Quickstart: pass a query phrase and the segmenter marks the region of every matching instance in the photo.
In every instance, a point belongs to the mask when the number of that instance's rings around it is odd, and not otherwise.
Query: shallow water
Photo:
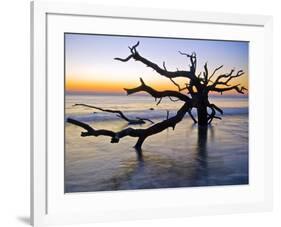
[[[166,118],[167,110],[169,110],[171,116],[175,115],[177,110],[182,106],[183,102],[172,102],[168,98],[164,98],[159,105],[155,104],[160,100],[155,101],[153,97],[145,95],[134,95],[130,96],[122,95],[66,95],[65,106],[65,118],[71,117],[84,122],[112,120],[117,120],[116,114],[108,113],[82,106],[73,106],[73,104],[80,103],[97,106],[99,107],[116,110],[122,110],[130,118],[140,117],[145,118]],[[209,101],[214,103],[224,111],[224,115],[248,114],[248,97],[231,97],[217,96],[215,97],[210,97]],[[193,113],[196,117],[196,112],[194,108]]]
[[[128,137],[124,138],[117,144],[111,144],[109,137],[80,137],[81,128],[71,125],[67,123],[65,130],[65,192],[80,192],[122,190],[133,189],[169,188],[178,187],[203,186],[248,184],[248,114],[240,114],[238,115],[228,115],[224,116],[222,121],[216,121],[206,130],[198,130],[197,126],[194,126],[190,118],[186,118],[176,126],[175,131],[170,128],[156,135],[149,137],[145,142],[143,146],[143,161],[138,160],[135,150],[132,148],[137,139]],[[126,127],[126,123],[121,120],[109,120],[105,121],[88,121],[94,128],[104,128],[118,130]],[[146,127],[150,124],[147,124],[141,127]]]

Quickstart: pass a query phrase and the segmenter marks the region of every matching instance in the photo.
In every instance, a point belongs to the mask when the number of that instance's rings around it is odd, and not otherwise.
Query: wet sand
[[[206,130],[198,130],[198,126],[194,126],[190,118],[186,118],[176,126],[175,131],[170,128],[156,135],[149,137],[145,142],[143,146],[143,161],[138,160],[135,150],[132,148],[136,141],[135,138],[126,137],[117,144],[111,144],[109,137],[80,137],[81,128],[66,123],[65,134],[66,143],[65,146],[65,192],[84,192],[141,189],[185,187],[248,184],[248,114],[240,115],[224,116],[222,121],[216,121]],[[122,120],[111,120],[109,121],[95,122],[88,122],[96,128],[104,128],[118,130],[127,126]],[[147,127],[147,124],[142,127]]]

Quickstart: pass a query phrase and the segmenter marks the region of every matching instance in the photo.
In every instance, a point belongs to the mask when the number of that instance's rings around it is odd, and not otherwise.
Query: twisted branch
[[[214,104],[209,104],[208,106],[211,110],[211,114],[208,114],[208,119],[207,117],[208,124],[212,124],[210,123],[214,120],[212,119],[217,119],[221,120],[223,118],[216,116],[216,110],[222,114],[223,114],[223,111]]]
[[[146,121],[150,121],[148,122],[155,123],[151,120],[146,118],[142,118],[138,117],[135,119],[130,119],[124,115],[124,113],[122,111],[118,110],[105,109],[100,107],[92,106],[94,105],[80,104],[74,104],[74,106],[82,106],[99,110],[104,112],[117,113],[117,115],[116,116],[122,119],[123,119],[129,123],[127,124],[144,124],[145,122]]]
[[[244,87],[239,88],[240,84],[239,84],[234,86],[223,88],[212,88],[211,91],[222,93],[226,91],[235,90],[239,93],[242,94],[244,94],[244,91],[248,90]]]
[[[232,86],[228,83],[232,80],[241,76],[244,74],[243,70],[239,70],[234,76],[233,74],[235,70],[233,69],[227,74],[223,74],[219,75],[215,81],[211,85],[207,86],[208,91],[213,91],[222,93],[226,91],[235,90],[239,93],[244,94],[243,90],[248,90],[244,87],[239,88],[240,84],[239,84]],[[226,87],[222,88],[216,86],[221,85],[228,86]],[[221,66],[214,70],[216,71],[222,67],[223,66]]]
[[[113,59],[123,62],[126,62],[130,60],[131,59],[142,62],[142,63],[151,68],[161,75],[169,78],[184,77],[191,79],[196,79],[195,75],[193,70],[189,71],[169,71],[164,68],[159,67],[158,65],[145,58],[140,55],[136,48],[139,46],[139,41],[134,45],[135,46],[129,47],[131,53],[128,57],[124,58],[121,58],[117,57]]]
[[[194,74],[195,74],[197,65],[197,59],[196,54],[194,51],[191,55],[183,52],[179,51],[180,54],[185,56],[190,59],[191,64],[190,67],[190,71]]]
[[[70,118],[67,119],[67,122],[73,124],[82,128],[86,130],[85,132],[81,132],[81,136],[85,137],[86,136],[93,136],[97,137],[100,136],[104,136],[111,137],[111,143],[118,143],[120,139],[127,136],[134,137],[138,137],[138,140],[135,146],[135,149],[139,152],[141,152],[141,147],[145,139],[150,136],[159,133],[168,128],[171,127],[174,129],[177,123],[179,123],[183,118],[190,107],[187,103],[183,103],[185,104],[178,110],[176,115],[161,122],[155,124],[145,129],[141,129],[127,128],[120,131],[115,132],[110,130],[100,129],[95,129],[87,124],[84,123],[74,119]]]
[[[222,65],[218,67],[213,71],[213,72],[211,76],[209,78],[208,82],[211,82],[212,77],[216,74],[216,72],[222,68],[224,66]]]
[[[150,87],[145,84],[142,78],[140,78],[141,85],[135,88],[131,88],[131,89],[124,88],[124,89],[127,93],[127,95],[129,95],[140,92],[145,92],[149,94],[153,97],[157,99],[158,98],[169,97],[173,97],[177,98],[182,101],[186,102],[189,104],[191,104],[191,99],[187,96],[179,92],[170,90],[158,91]]]

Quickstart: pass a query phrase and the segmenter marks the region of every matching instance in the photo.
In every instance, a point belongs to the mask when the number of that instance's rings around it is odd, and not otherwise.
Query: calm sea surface
[[[212,97],[211,101],[224,110],[223,121],[216,120],[205,130],[199,130],[188,116],[176,126],[175,130],[169,129],[148,138],[143,145],[143,161],[138,161],[133,145],[137,142],[135,138],[126,137],[116,144],[112,144],[109,137],[79,137],[82,129],[66,122],[65,129],[65,192],[82,192],[162,188],[226,185],[248,184],[248,99],[233,97]],[[171,117],[180,106],[182,102],[172,102],[168,99],[164,100],[157,106],[153,98],[146,96],[121,96],[99,95],[66,95],[66,101],[65,118],[71,117],[89,124],[96,129],[102,128],[114,130],[120,130],[128,126],[126,122],[118,118],[115,114],[103,112],[85,107],[73,106],[77,102],[106,108],[122,110],[129,117],[147,117],[159,122],[166,118],[166,113],[168,109]],[[150,127],[150,122],[141,126],[133,126],[137,128],[143,128]]]

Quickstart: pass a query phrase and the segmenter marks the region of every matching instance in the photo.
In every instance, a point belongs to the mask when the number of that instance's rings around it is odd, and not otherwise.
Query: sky
[[[75,34],[65,33],[65,87],[67,93],[124,93],[123,88],[131,88],[140,85],[139,78],[142,77],[146,84],[156,89],[161,90],[170,89],[177,90],[176,86],[172,84],[170,80],[160,75],[140,62],[135,61],[132,59],[127,62],[122,62],[114,60],[115,57],[125,58],[131,53],[128,47],[136,44],[139,40],[140,44],[137,48],[138,52],[144,57],[157,64],[162,67],[164,60],[167,70],[171,71],[182,70],[189,70],[189,60],[184,56],[179,54],[179,51],[187,53],[196,52],[197,58],[197,73],[203,72],[203,67],[206,61],[210,72],[220,65],[224,65],[217,75],[228,72],[232,69],[238,70],[242,69],[245,73],[242,77],[233,80],[232,85],[240,84],[248,89],[248,57],[249,51],[248,42],[233,41],[186,39],[164,38],[140,37],[117,36],[105,35],[83,34]],[[186,78],[180,78],[175,80],[181,84],[187,83]],[[230,96],[236,94],[236,92],[229,92]]]

